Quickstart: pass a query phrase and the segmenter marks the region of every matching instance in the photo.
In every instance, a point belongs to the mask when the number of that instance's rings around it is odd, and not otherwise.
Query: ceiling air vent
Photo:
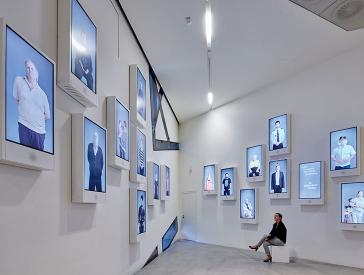
[[[338,26],[348,31],[364,28],[364,0],[289,0],[312,12],[329,21]]]

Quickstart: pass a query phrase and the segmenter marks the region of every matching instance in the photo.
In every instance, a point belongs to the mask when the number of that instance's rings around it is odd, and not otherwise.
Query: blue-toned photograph
[[[287,193],[287,159],[271,161],[269,161],[269,172],[270,178],[269,183],[269,192],[270,194],[277,193]]]
[[[146,176],[146,137],[138,128],[137,131],[137,174],[141,175],[142,176]]]
[[[97,29],[85,11],[77,0],[72,0],[71,30],[72,34],[71,49],[71,72],[79,79],[92,91],[96,94],[96,63],[97,41]]]
[[[170,169],[167,165],[166,167],[166,196],[170,196],[170,179],[171,181],[170,176]]]
[[[330,135],[330,150],[331,154],[330,161],[330,170],[333,171],[338,170],[353,169],[357,168],[357,127],[352,127],[354,128],[350,128],[331,132]]]
[[[158,164],[153,163],[153,197],[154,199],[159,200],[160,194],[160,168]]]
[[[287,120],[287,114],[286,114],[278,116],[269,119],[269,150],[271,151],[280,149],[287,148],[288,141],[289,135],[288,137]]]
[[[137,190],[137,234],[138,235],[146,232],[146,192],[142,190]]]
[[[105,166],[106,156],[106,131],[95,123],[85,117],[84,120],[84,189],[90,191],[102,192],[106,192],[106,170]]]
[[[115,107],[116,113],[116,122],[115,120],[116,125],[115,126],[117,130],[116,131],[116,156],[117,156],[127,161],[129,161],[129,112],[120,102],[116,100],[116,109]]]
[[[240,218],[247,219],[255,219],[256,217],[256,210],[255,193],[255,189],[241,189],[240,192]]]
[[[6,82],[5,86],[6,102],[5,106],[6,112],[5,128],[6,130],[6,140],[48,153],[54,154],[54,65],[48,59],[29,44],[21,37],[9,27],[6,27],[6,57],[5,72]]]
[[[215,165],[207,165],[209,166],[204,166],[203,186],[203,190],[206,191],[214,191],[215,189]]]
[[[224,196],[230,196],[234,194],[235,190],[233,189],[234,183],[234,169],[232,168],[224,168],[226,169],[221,169],[221,173],[220,177],[221,183],[221,195]]]
[[[364,224],[364,182],[358,182],[356,183],[341,183],[341,222],[343,223],[360,224]]]
[[[146,81],[138,67],[137,72],[137,111],[140,116],[145,120],[146,120]]]
[[[321,199],[321,165],[322,165],[320,161],[315,162],[303,163],[299,164],[299,199]]]
[[[247,176],[249,177],[253,177],[262,176],[264,172],[262,168],[262,164],[263,166],[264,164],[262,160],[262,154],[263,146],[261,145],[257,145],[259,146],[255,146],[247,148],[247,160],[246,164],[247,170]]]

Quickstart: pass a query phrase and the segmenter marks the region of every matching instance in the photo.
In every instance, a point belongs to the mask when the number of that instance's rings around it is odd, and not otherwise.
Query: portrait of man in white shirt
[[[13,96],[18,108],[18,131],[20,144],[44,151],[44,142],[46,134],[46,120],[50,119],[50,109],[48,99],[46,94],[38,84],[39,74],[38,70],[32,60],[28,59],[24,62],[25,68],[25,76],[16,76],[13,85]]]
[[[257,156],[257,154],[254,154],[252,158],[249,163],[249,177],[255,177],[260,175],[261,173],[261,166],[260,161]]]
[[[272,150],[276,150],[284,148],[284,143],[286,139],[286,136],[285,129],[281,128],[281,124],[280,120],[276,120],[274,126],[275,124],[275,128],[272,131],[270,137],[271,144],[272,146]]]
[[[352,167],[352,161],[356,156],[356,152],[353,146],[348,144],[348,140],[346,136],[340,136],[337,143],[337,147],[334,148],[331,155],[331,160],[332,160],[334,164],[335,170],[340,170],[354,168],[356,167]]]

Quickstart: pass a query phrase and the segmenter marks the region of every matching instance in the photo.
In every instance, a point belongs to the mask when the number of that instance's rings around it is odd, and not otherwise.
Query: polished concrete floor
[[[250,251],[203,244],[187,241],[178,241],[171,246],[169,250],[162,254],[142,270],[137,273],[139,275],[151,274],[166,275],[188,274],[189,275],[214,274],[239,275],[237,274],[258,275],[319,275],[323,274],[332,275],[364,275],[364,270],[326,264],[316,263],[300,260],[289,264],[273,263],[265,263],[261,261],[265,258],[263,254]]]

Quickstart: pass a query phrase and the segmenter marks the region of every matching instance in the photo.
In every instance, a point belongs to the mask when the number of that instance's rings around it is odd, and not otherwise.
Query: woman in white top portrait
[[[250,203],[248,198],[246,198],[245,201],[242,206],[242,217],[245,218],[253,218],[253,214],[254,210],[252,204]]]
[[[352,200],[353,204],[353,209],[352,213],[353,219],[353,223],[364,223],[364,194],[363,190],[359,190],[357,193],[357,196]]]

